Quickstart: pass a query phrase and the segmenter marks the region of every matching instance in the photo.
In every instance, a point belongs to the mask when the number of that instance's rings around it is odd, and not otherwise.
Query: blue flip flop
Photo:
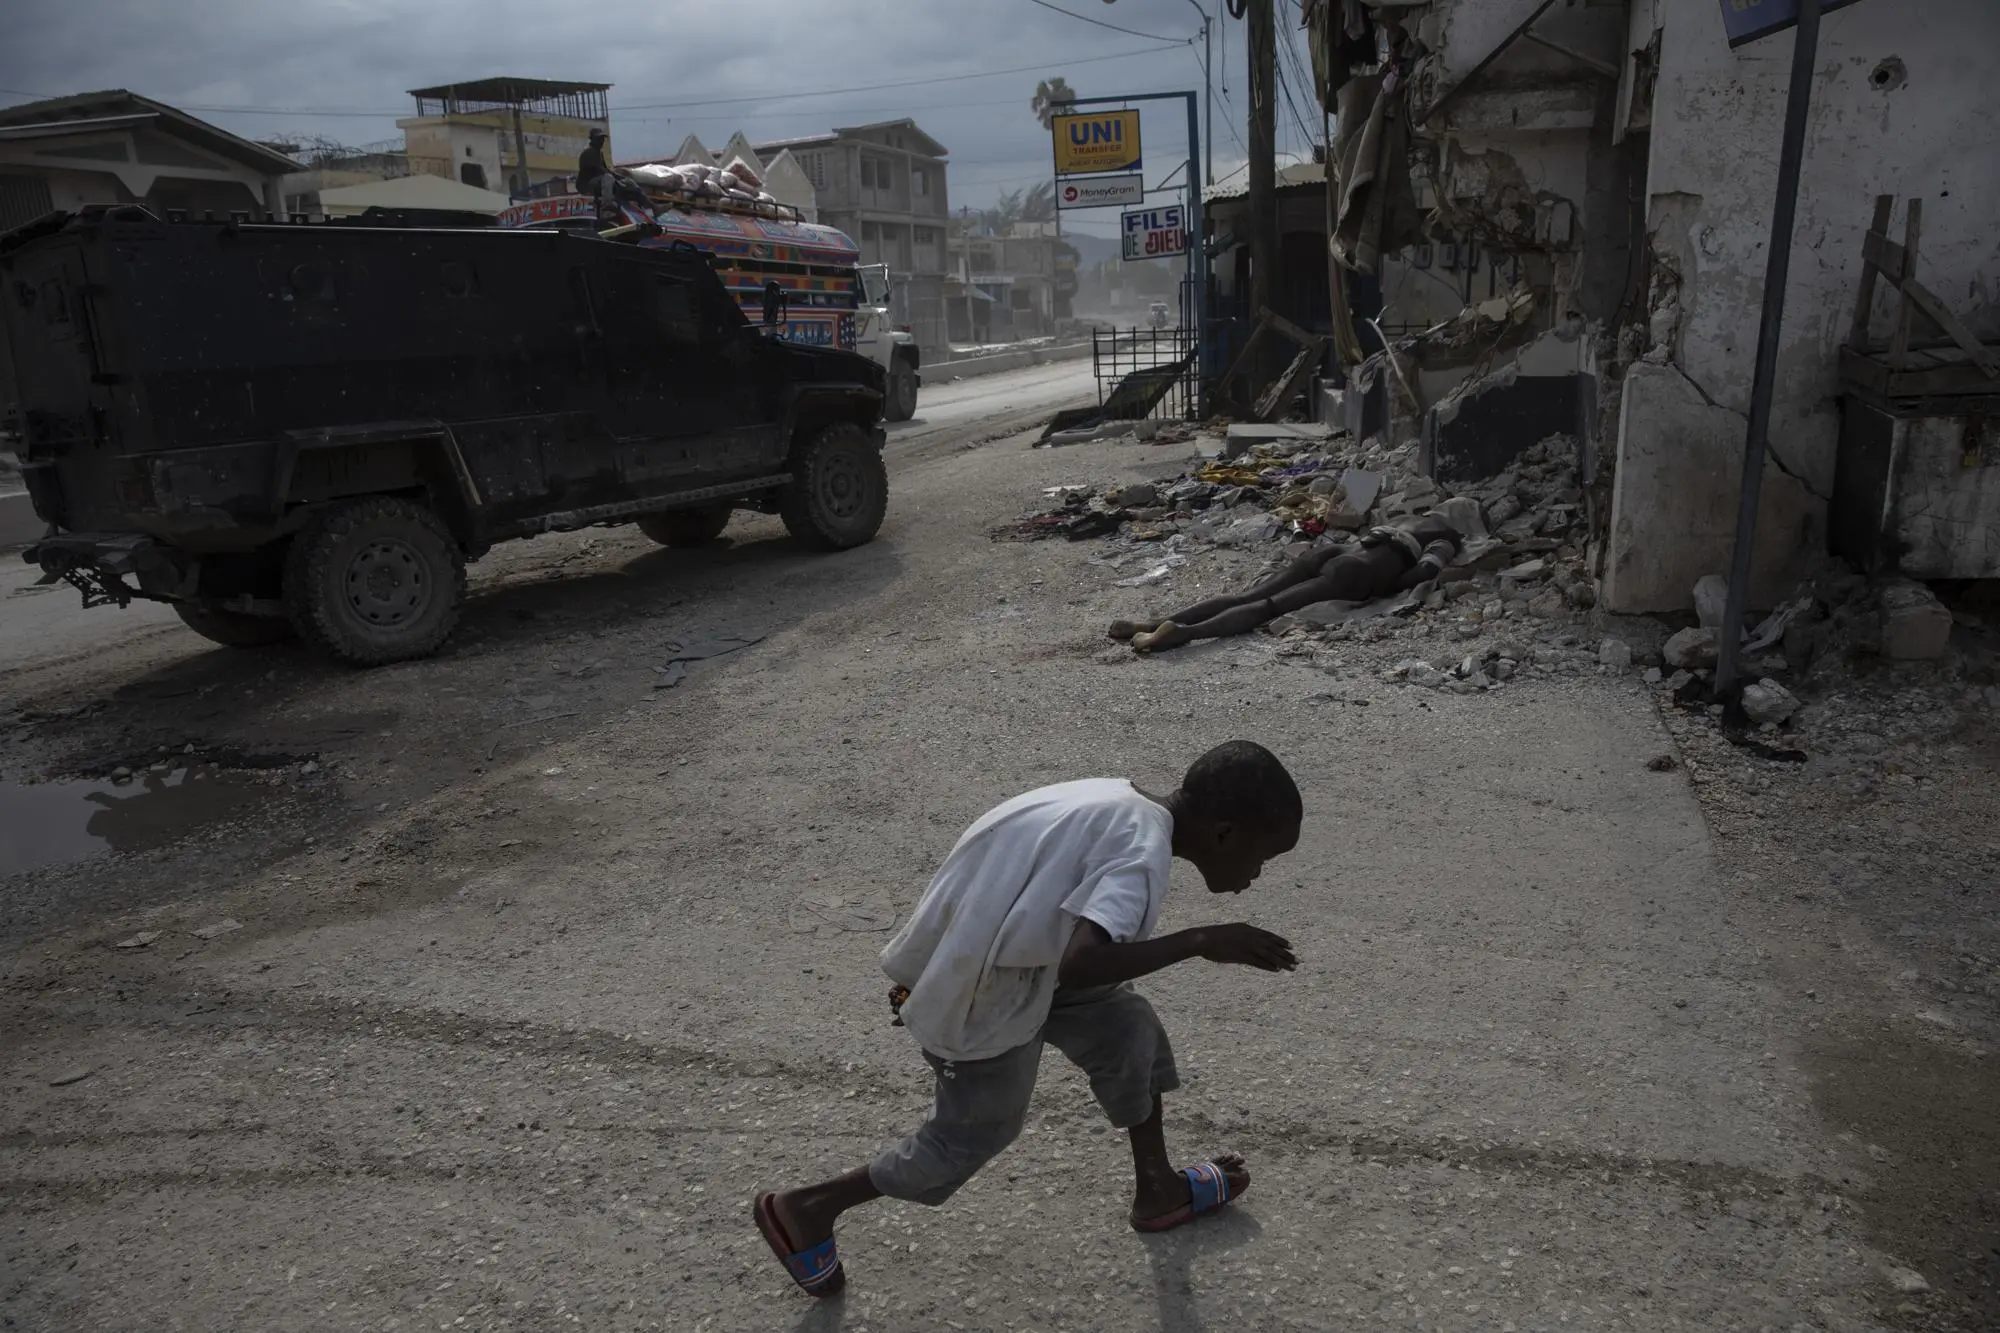
[[[808,1294],[817,1297],[831,1296],[844,1288],[845,1276],[833,1237],[807,1249],[794,1251],[793,1244],[776,1215],[774,1206],[775,1194],[767,1192],[758,1197],[753,1208],[753,1216],[761,1234],[797,1285]]]
[[[1135,1230],[1148,1233],[1163,1232],[1183,1225],[1202,1215],[1219,1210],[1230,1202],[1233,1197],[1226,1173],[1215,1162],[1203,1162],[1180,1169],[1180,1174],[1189,1182],[1190,1202],[1171,1212],[1145,1221],[1133,1220],[1131,1224]]]

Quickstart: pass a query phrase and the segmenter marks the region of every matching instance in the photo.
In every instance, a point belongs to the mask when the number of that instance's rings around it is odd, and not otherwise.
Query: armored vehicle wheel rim
[[[868,484],[860,461],[851,451],[841,450],[834,453],[825,461],[819,481],[820,504],[826,512],[840,520],[848,520],[858,514],[868,501]]]
[[[346,595],[353,612],[371,624],[392,629],[422,617],[432,597],[432,584],[424,577],[424,563],[415,548],[396,538],[375,539],[356,552],[346,573]]]

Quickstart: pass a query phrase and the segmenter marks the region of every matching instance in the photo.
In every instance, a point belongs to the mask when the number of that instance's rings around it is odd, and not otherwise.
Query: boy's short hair
[[[1277,829],[1302,822],[1303,802],[1295,781],[1274,754],[1257,743],[1237,739],[1218,746],[1196,759],[1180,784],[1198,814],[1209,819]]]

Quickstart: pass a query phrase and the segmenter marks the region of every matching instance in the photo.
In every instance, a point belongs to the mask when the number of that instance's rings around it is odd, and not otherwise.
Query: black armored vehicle
[[[886,512],[882,368],[860,355],[786,342],[747,320],[701,253],[551,231],[164,219],[125,205],[50,216],[0,237],[0,344],[13,358],[24,479],[49,533],[27,550],[28,560],[79,588],[87,604],[169,601],[192,629],[218,642],[247,648],[296,634],[336,658],[362,666],[427,655],[448,637],[464,599],[466,562],[504,539],[625,521],[670,547],[713,541],[737,507],[778,514],[798,541],[828,551],[870,541]]]

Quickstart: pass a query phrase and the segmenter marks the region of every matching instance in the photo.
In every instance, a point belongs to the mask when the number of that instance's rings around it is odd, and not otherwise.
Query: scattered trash
[[[1164,581],[1175,568],[1186,563],[1184,558],[1176,558],[1138,574],[1112,581],[1114,587],[1131,588],[1156,585]]]
[[[667,645],[668,657],[657,669],[658,676],[653,685],[654,690],[673,689],[687,678],[686,664],[736,652],[763,641],[764,635],[733,635],[697,639],[684,643],[670,641]]]

